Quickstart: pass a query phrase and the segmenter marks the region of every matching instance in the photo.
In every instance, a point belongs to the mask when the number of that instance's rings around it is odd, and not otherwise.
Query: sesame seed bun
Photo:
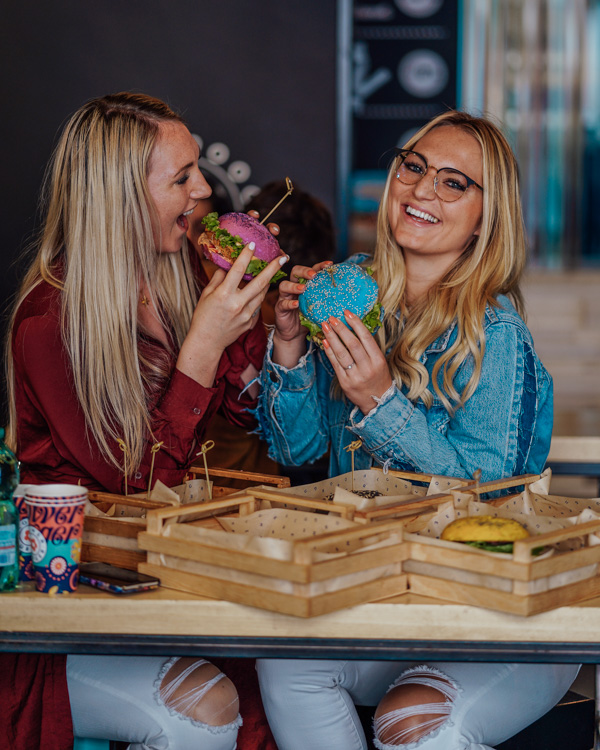
[[[369,272],[360,266],[350,263],[341,263],[329,266],[319,272],[310,280],[306,282],[305,291],[299,296],[299,308],[301,315],[301,321],[309,330],[309,337],[319,343],[323,338],[321,326],[332,315],[345,323],[344,311],[348,310],[363,320],[366,325],[373,334],[379,326],[383,317],[383,311],[378,302],[378,285]]]

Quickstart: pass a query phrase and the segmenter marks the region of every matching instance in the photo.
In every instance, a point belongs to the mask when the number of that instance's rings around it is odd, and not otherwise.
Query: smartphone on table
[[[158,578],[108,564],[99,562],[81,563],[79,569],[80,573],[79,578],[80,582],[114,593],[121,594],[132,593],[154,589],[161,585]]]

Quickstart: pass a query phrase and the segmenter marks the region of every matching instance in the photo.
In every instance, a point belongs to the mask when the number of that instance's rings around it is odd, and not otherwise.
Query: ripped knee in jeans
[[[239,700],[235,686],[218,668],[205,660],[194,658],[179,658],[167,662],[160,676],[158,695],[169,711],[211,727],[218,727],[239,722]]]
[[[374,721],[375,746],[380,750],[386,750],[418,741],[440,729],[448,720],[458,688],[447,676],[437,670],[427,667],[418,667],[409,670],[399,677],[381,701],[376,710]]]

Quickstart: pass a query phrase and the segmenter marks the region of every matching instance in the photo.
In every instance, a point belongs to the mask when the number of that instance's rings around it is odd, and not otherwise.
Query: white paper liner
[[[271,537],[283,540],[293,541],[331,532],[344,530],[358,526],[355,522],[334,515],[320,514],[312,512],[305,512],[284,508],[260,510],[246,516],[218,518],[219,522],[226,531],[258,537]]]
[[[298,596],[313,596],[343,589],[378,579],[398,575],[402,573],[401,562],[374,567],[344,575],[337,575],[324,581],[302,584],[279,577],[251,573],[233,568],[194,561],[160,553],[158,557],[161,565],[173,569],[208,577]],[[170,538],[196,542],[203,545],[247,552],[273,560],[284,560],[289,562],[293,561],[294,542],[289,540],[220,531],[182,524],[166,527],[163,535]],[[397,534],[383,532],[352,544],[353,550],[362,552],[380,549],[399,544],[400,540]],[[337,546],[335,542],[327,546],[327,552],[313,551],[312,558],[313,562],[353,556],[345,545]],[[321,516],[331,521],[332,516]]]
[[[280,492],[290,495],[315,500],[324,500],[330,498],[337,504],[352,505],[359,511],[405,501],[411,501],[418,497],[447,491],[451,488],[462,484],[465,480],[450,477],[434,476],[428,486],[413,485],[410,481],[396,477],[378,470],[368,469],[343,474],[314,483],[281,489]],[[372,498],[365,498],[353,493],[365,490],[378,492],[382,495]]]
[[[293,560],[294,540],[277,538],[269,535],[263,536],[241,533],[233,533],[187,524],[178,524],[164,528],[163,536],[172,539],[176,539],[221,548],[249,552],[271,559],[289,561]],[[384,531],[378,534],[376,528],[368,529],[370,536],[347,544],[345,540],[338,543],[334,538],[324,546],[320,542],[318,551],[313,552],[313,559],[316,561],[332,559],[360,550],[374,549],[400,543],[397,534]],[[345,528],[364,526],[323,514],[323,520],[332,522],[339,520],[344,522]],[[296,536],[296,541],[313,537],[312,530],[304,536]],[[332,524],[324,533],[336,531],[336,527]],[[289,515],[297,512],[286,510]],[[260,510],[258,515],[265,512]],[[257,514],[250,514],[248,518]]]

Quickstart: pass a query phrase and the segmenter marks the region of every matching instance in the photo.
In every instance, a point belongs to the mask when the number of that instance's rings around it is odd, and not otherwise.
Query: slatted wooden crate
[[[402,540],[402,523],[395,520],[375,525],[356,524],[352,528],[330,531],[313,537],[286,541],[286,558],[275,558],[263,549],[231,548],[232,537],[244,537],[236,532],[207,530],[206,523],[220,514],[244,518],[275,502],[286,503],[291,497],[283,491],[250,488],[247,492],[210,503],[149,511],[147,530],[139,535],[140,547],[148,551],[148,562],[139,566],[140,571],[158,576],[164,586],[200,595],[223,599],[296,616],[311,617],[372,600],[403,593],[407,586],[407,577],[401,570],[407,547]],[[347,506],[294,496],[292,504],[306,514],[320,513],[323,519],[340,517],[352,520],[353,509]],[[204,520],[197,518],[199,511],[208,516]],[[186,523],[186,516],[197,519]],[[278,544],[284,540],[270,540]],[[179,523],[169,524],[175,518]]]
[[[415,533],[406,533],[404,538],[409,544],[409,558],[405,564],[411,592],[452,602],[478,606],[503,612],[527,616],[571,604],[600,595],[600,544],[591,545],[589,535],[600,532],[600,519],[532,536],[514,543],[513,555],[483,551],[461,544],[428,537]],[[482,484],[465,488],[476,495],[530,483],[540,478],[533,475]],[[552,546],[573,539],[583,539],[583,546],[577,549],[561,550]],[[516,495],[491,500],[491,505],[501,507],[512,500]],[[532,554],[533,549],[548,546],[548,551],[537,557]],[[423,524],[435,514],[429,513],[419,518],[419,523]],[[552,501],[560,505],[561,498],[553,497]]]
[[[146,517],[131,518],[127,521],[122,517],[100,517],[85,515],[81,559],[84,562],[98,561],[137,571],[139,563],[146,561],[146,552],[140,549],[137,542],[138,534],[146,529]],[[209,468],[209,476],[213,482],[212,493],[214,498],[223,497],[236,492],[231,488],[218,485],[218,478],[233,478],[250,485],[270,485],[280,488],[290,487],[290,479],[282,476],[217,468]],[[152,501],[144,497],[89,491],[88,498],[93,505],[104,511],[115,505],[124,506],[146,513],[150,510],[173,506],[167,503]],[[192,466],[188,474],[188,479],[205,478],[204,467]]]

